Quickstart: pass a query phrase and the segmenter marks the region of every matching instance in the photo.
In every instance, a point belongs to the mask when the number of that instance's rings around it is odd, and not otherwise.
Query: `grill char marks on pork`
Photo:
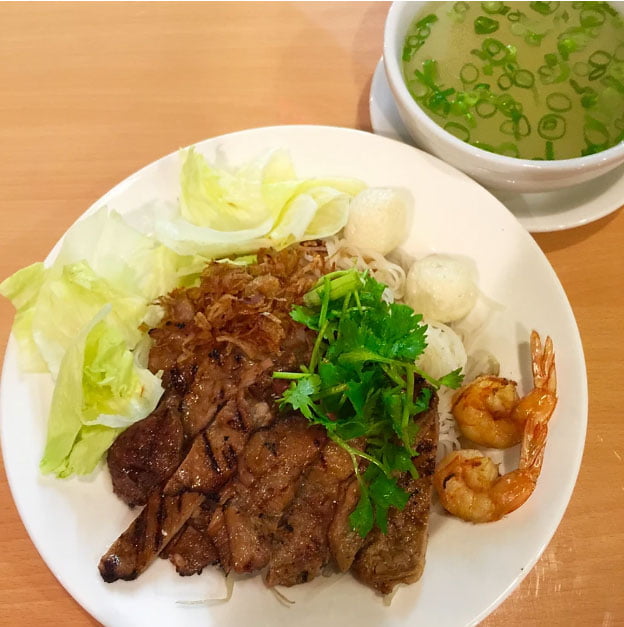
[[[159,491],[154,491],[150,496],[146,505],[140,514],[114,543],[100,560],[99,569],[102,578],[109,583],[119,579],[132,580],[140,575],[166,546],[201,504],[205,497],[199,494],[187,493],[173,497],[162,496]]]
[[[328,539],[328,529],[333,518],[338,498],[343,489],[343,485],[353,474],[353,464],[347,452],[333,442],[329,442],[322,451],[319,459],[311,466],[301,482],[295,499],[281,521],[274,535],[271,558],[265,576],[265,583],[269,586],[281,585],[290,586],[308,581],[319,575],[324,566],[330,562],[331,554]]]
[[[191,439],[208,426],[215,416],[219,409],[224,403],[224,397],[228,396],[229,386],[227,381],[224,377],[224,373],[230,371],[224,369],[218,361],[209,358],[203,360],[197,368],[197,374],[180,404],[181,416],[185,438]]]
[[[157,409],[148,417],[125,430],[115,441],[109,450],[107,459],[115,493],[130,506],[145,504],[151,491],[161,485],[179,465],[183,457],[183,432],[180,414],[177,408],[180,399],[175,395],[167,394],[161,401]]]
[[[214,493],[234,475],[237,467],[238,457],[252,432],[271,423],[275,416],[265,401],[252,401],[241,391],[235,400],[231,400],[219,411],[211,425],[195,438],[187,456],[163,489],[166,495],[178,494],[184,491],[192,491],[208,493]]]
[[[250,376],[242,381],[248,386],[239,388],[235,397],[222,408],[207,429],[197,435],[187,455],[164,488],[158,487],[153,490],[143,511],[130,527],[115,543],[101,561],[100,570],[106,581],[133,578],[142,572],[165,547],[173,535],[177,534],[195,510],[189,503],[198,506],[205,500],[201,492],[214,495],[236,472],[239,457],[251,433],[273,422],[274,417],[267,402],[255,400],[247,390],[254,379]],[[156,541],[149,531],[158,527],[163,516],[169,523],[164,535]],[[180,567],[191,575],[193,566],[187,564]],[[148,537],[143,544],[139,539],[144,529]],[[208,537],[204,544],[207,553],[212,542]],[[264,372],[266,363],[257,371]],[[270,391],[271,385],[266,384],[265,388]],[[189,498],[195,493],[196,498]],[[136,424],[145,423],[147,419]]]
[[[275,366],[272,359],[266,358],[257,361],[248,359],[235,346],[232,350],[216,350],[199,365],[194,379],[180,405],[183,426],[187,440],[192,439],[209,425],[217,413],[229,400],[240,396],[242,392],[252,386],[261,391],[260,395],[272,385],[270,374]]]
[[[209,531],[219,551],[221,565],[227,573],[230,568],[239,573],[250,573],[263,568],[271,558],[272,538],[283,513],[294,499],[300,477],[305,470],[318,456],[326,441],[325,430],[318,426],[311,426],[302,416],[290,415],[278,421],[271,428],[258,430],[254,433],[240,458],[237,477],[222,491],[220,504],[212,520]]]
[[[414,479],[406,472],[399,481],[402,488],[411,495],[406,506],[401,512],[391,508],[388,519],[388,531],[385,535],[376,527],[367,537],[365,543],[353,562],[352,571],[357,579],[383,594],[389,594],[398,583],[413,583],[420,578],[424,569],[432,488],[432,476],[434,472],[438,438],[437,398],[434,394],[429,410],[417,419],[420,425],[419,440],[416,450],[419,454],[413,460],[419,474],[419,479]]]

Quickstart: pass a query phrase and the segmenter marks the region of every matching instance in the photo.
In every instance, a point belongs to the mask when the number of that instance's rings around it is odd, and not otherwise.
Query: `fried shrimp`
[[[543,411],[543,406],[552,403],[556,386],[556,381],[553,346],[549,336],[542,347],[539,335],[533,330],[530,340],[534,388],[524,397],[520,399],[516,390],[517,383],[508,379],[486,375],[481,376],[459,390],[454,396],[451,411],[463,435],[478,444],[495,448],[507,448],[520,443],[528,417],[534,413]]]
[[[533,332],[531,338],[533,354],[549,353],[545,370],[541,368],[534,376],[536,386],[532,392],[519,403],[524,405],[519,410],[525,415],[519,468],[501,476],[495,463],[478,450],[462,450],[453,452],[443,459],[434,475],[433,482],[443,507],[453,515],[475,523],[496,521],[520,507],[533,493],[541,470],[548,429],[548,422],[557,403],[555,366],[551,339],[547,338],[543,352],[538,334]]]

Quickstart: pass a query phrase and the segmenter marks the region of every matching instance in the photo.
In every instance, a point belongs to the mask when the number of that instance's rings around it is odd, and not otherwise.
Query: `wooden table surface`
[[[387,3],[122,3],[68,4],[2,3],[0,13],[0,279],[45,256],[59,236],[100,195],[141,166],[184,145],[222,133],[259,126],[299,123],[334,125],[370,130],[368,98],[372,73],[381,53]],[[622,391],[624,288],[624,212],[620,210],[592,224],[571,230],[534,236],[559,275],[576,315],[584,343],[590,388],[589,421],[585,453],[576,489],[564,519],[544,555],[516,591],[482,624],[492,627],[502,625],[624,625],[624,395]],[[39,557],[18,516],[2,469],[0,473],[0,625],[90,625],[97,624],[63,589]],[[10,303],[0,300],[0,336],[4,347],[14,315]]]

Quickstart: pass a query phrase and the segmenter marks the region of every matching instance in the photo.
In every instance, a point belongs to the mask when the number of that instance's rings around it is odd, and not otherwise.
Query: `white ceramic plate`
[[[5,360],[1,392],[3,454],[13,495],[25,526],[42,557],[69,593],[98,620],[109,626],[220,626],[293,624],[299,626],[470,625],[485,617],[508,595],[532,567],[551,538],[564,513],[576,479],[584,443],[587,413],[587,386],[582,348],[576,323],[565,294],[550,264],[527,232],[492,195],[464,175],[431,156],[402,143],[359,131],[328,127],[298,126],[249,130],[200,142],[196,147],[211,158],[219,148],[235,164],[276,146],[289,149],[300,175],[343,175],[359,177],[371,185],[399,186],[411,190],[416,202],[415,217],[404,248],[415,256],[435,251],[465,255],[477,262],[482,292],[505,307],[490,319],[477,344],[495,351],[502,365],[501,373],[519,379],[524,390],[531,384],[526,342],[531,328],[552,336],[558,361],[559,404],[553,418],[542,475],[534,495],[525,506],[502,521],[487,525],[470,525],[433,511],[426,569],[420,583],[400,589],[390,607],[349,575],[324,578],[285,591],[294,604],[284,608],[256,577],[237,582],[230,602],[183,606],[179,601],[201,600],[223,588],[222,576],[213,568],[198,577],[180,578],[168,562],[160,560],[135,582],[103,583],[96,568],[100,556],[135,516],[113,495],[107,470],[103,467],[92,479],[60,481],[38,475],[51,387],[46,376],[22,376],[17,369],[15,341],[10,340]],[[179,162],[175,153],[149,165],[111,190],[93,208],[105,203],[123,213],[151,200],[176,200]]]
[[[592,181],[564,189],[541,193],[519,193],[506,190],[490,190],[517,218],[527,230],[534,233],[556,231],[581,226],[602,218],[623,206],[624,200],[624,165]],[[415,145],[402,121],[393,99],[381,59],[377,64],[371,85],[369,108],[372,127],[375,133]]]

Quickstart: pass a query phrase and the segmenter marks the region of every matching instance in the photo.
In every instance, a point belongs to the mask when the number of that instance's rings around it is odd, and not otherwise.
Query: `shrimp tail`
[[[519,466],[519,470],[527,472],[537,480],[541,470],[548,430],[547,422],[538,417],[533,414],[528,420],[525,426],[525,430],[522,443]]]
[[[542,347],[541,339],[536,331],[532,331],[530,338],[535,388],[531,394],[533,406],[533,410],[529,412],[523,433],[519,469],[526,472],[537,480],[541,470],[548,431],[548,422],[554,411],[557,402],[556,389],[556,377],[555,360],[552,340],[548,335]]]
[[[534,387],[555,394],[557,385],[555,363],[555,359],[552,340],[549,335],[545,341],[543,347],[539,334],[533,329],[530,337],[530,341]]]

